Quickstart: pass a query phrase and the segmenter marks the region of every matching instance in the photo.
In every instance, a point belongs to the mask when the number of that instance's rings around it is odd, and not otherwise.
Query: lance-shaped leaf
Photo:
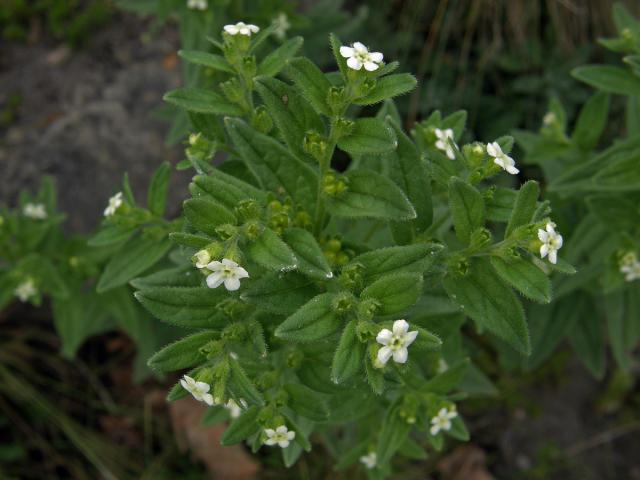
[[[364,289],[361,294],[361,299],[370,298],[376,300],[379,304],[379,308],[377,312],[383,315],[392,314],[402,311],[415,304],[422,292],[422,275],[417,273],[401,273],[393,275],[385,276],[379,279]]]
[[[293,251],[298,261],[297,269],[302,273],[312,278],[320,280],[326,280],[333,277],[332,271],[323,253],[314,236],[306,230],[299,228],[289,228],[283,233],[283,238]]]
[[[190,188],[193,195],[205,195],[210,197],[217,202],[231,210],[236,207],[238,203],[244,200],[253,199],[261,203],[265,203],[266,197],[264,192],[236,178],[226,174],[216,169],[211,175],[199,175],[194,178]]]
[[[303,44],[303,38],[298,36],[287,40],[281,45],[266,56],[258,66],[258,75],[274,76],[280,72],[285,67],[289,60],[293,58]]]
[[[469,184],[455,177],[449,181],[449,202],[453,219],[455,230],[458,237],[463,243],[468,244],[470,240],[472,232],[484,225],[485,217],[485,212],[484,201],[479,191]]]
[[[359,264],[364,267],[363,276],[366,281],[371,281],[383,275],[405,272],[415,272],[422,273],[429,268],[439,253],[443,250],[443,246],[439,244],[428,243],[404,246],[388,247],[374,250],[361,254],[353,259],[349,264]]]
[[[191,265],[174,267],[158,271],[146,276],[132,279],[129,283],[136,289],[143,290],[152,287],[196,287],[201,285],[202,277],[200,273]]]
[[[148,361],[148,365],[153,369],[160,372],[168,372],[193,367],[205,362],[206,356],[200,352],[200,348],[213,340],[219,338],[219,333],[211,331],[204,331],[183,338],[173,343],[166,346],[151,357]]]
[[[528,330],[522,305],[510,287],[505,284],[493,269],[488,261],[484,259],[471,259],[467,274],[463,276],[450,274],[442,281],[445,289],[452,300],[461,307],[464,312],[481,326],[506,341],[517,350],[528,355],[531,349]]]
[[[247,409],[227,427],[222,436],[220,441],[223,446],[227,446],[239,443],[244,440],[257,433],[262,429],[258,421],[260,410],[258,406],[252,406]]]
[[[150,186],[149,185],[147,204],[150,211],[158,216],[164,215],[166,204],[167,194],[171,169],[171,165],[167,162],[163,162],[153,175]]]
[[[526,297],[537,302],[544,303],[549,303],[551,300],[551,282],[545,273],[537,266],[530,261],[522,258],[511,258],[507,260],[497,257],[491,257],[491,264],[502,279],[513,287]]]
[[[421,350],[432,351],[440,349],[443,343],[439,337],[433,333],[425,329],[414,324],[411,324],[409,329],[418,331],[418,334],[414,342],[411,346],[412,349],[417,350]]]
[[[356,105],[371,105],[401,95],[405,94],[413,90],[417,84],[417,80],[412,74],[405,73],[386,76],[378,79],[374,88],[366,96],[353,100]]]
[[[316,296],[304,305],[277,327],[275,334],[277,337],[298,342],[312,342],[323,338],[336,332],[340,326],[342,322],[334,313],[332,307],[332,301],[335,295],[331,293],[327,293]]]
[[[601,65],[586,65],[574,69],[571,73],[574,77],[602,91],[615,94],[634,96],[640,96],[640,78],[632,74],[629,70],[615,66]]]
[[[282,241],[274,231],[266,227],[258,238],[249,244],[247,251],[252,260],[270,270],[291,270],[297,267],[298,261],[291,249],[286,243]]]
[[[537,207],[537,201],[539,194],[539,187],[537,182],[533,181],[527,181],[520,189],[517,194],[511,215],[505,231],[505,239],[518,227],[530,223],[532,220]]]
[[[317,112],[327,115],[331,114],[330,110],[327,104],[327,97],[331,84],[322,71],[314,64],[306,58],[300,57],[290,61],[285,73],[294,83]]]
[[[283,386],[288,395],[287,403],[290,408],[300,415],[316,422],[323,422],[327,420],[328,416],[328,407],[324,396],[299,383],[291,383]]]
[[[593,375],[595,378],[600,378],[605,374],[606,357],[605,334],[604,336],[602,321],[599,315],[593,313],[595,310],[590,300],[586,300],[588,305],[585,311],[589,313],[578,318],[567,335],[571,345],[578,356]]]
[[[90,246],[95,247],[99,247],[118,244],[119,243],[123,243],[130,238],[135,232],[135,230],[127,226],[113,225],[107,225],[100,228],[97,233],[90,237],[87,243]]]
[[[351,320],[344,329],[333,357],[331,375],[334,382],[340,383],[350,378],[359,372],[363,366],[366,347],[358,338],[356,332],[357,320]]]
[[[416,218],[415,210],[399,187],[389,179],[373,171],[364,169],[357,169],[346,173],[348,188],[346,192],[339,197],[330,199],[329,204],[329,210],[333,215],[350,218],[360,218],[364,217],[379,218],[398,221]]]
[[[238,105],[231,103],[221,95],[212,91],[198,88],[182,88],[169,92],[162,97],[167,102],[189,111],[204,113],[210,113],[220,115],[240,115],[244,112]]]
[[[260,406],[264,405],[264,399],[261,393],[256,388],[248,377],[243,369],[235,359],[231,358],[230,361],[230,368],[229,387],[237,399],[244,399],[250,404],[258,405]]]
[[[101,276],[97,286],[98,294],[113,288],[126,284],[130,280],[142,273],[162,259],[172,246],[171,241],[167,239],[160,240],[151,238],[135,237],[128,242],[114,255],[106,266]]]
[[[337,144],[339,148],[353,155],[379,154],[394,150],[397,146],[397,141],[395,133],[390,126],[378,119],[374,118],[362,118],[355,121],[355,124],[350,134],[339,139]]]
[[[341,73],[346,79],[348,74],[349,69],[346,63],[347,60],[340,53],[340,47],[343,45],[339,38],[334,34],[330,33],[329,37],[331,49],[337,64]]]
[[[251,283],[248,289],[242,291],[241,298],[246,302],[259,307],[269,312],[285,315],[289,315],[293,313],[311,298],[319,293],[318,288],[315,286],[313,281],[297,272],[269,272]]]
[[[609,111],[610,97],[607,93],[601,92],[596,92],[584,105],[580,111],[572,136],[572,141],[580,148],[585,151],[589,151],[595,148],[606,124]]]
[[[173,232],[169,234],[170,240],[176,244],[191,247],[198,249],[202,249],[211,243],[211,239],[208,237],[200,235],[190,234],[182,232]]]
[[[136,299],[151,313],[159,319],[173,325],[188,328],[219,328],[227,322],[226,316],[215,307],[228,295],[222,289],[216,290],[205,287],[154,287],[135,292]]]
[[[232,211],[213,201],[208,200],[204,198],[194,198],[184,202],[184,213],[190,224],[198,230],[209,235],[216,235],[216,228],[221,225],[226,224],[236,225],[237,220]]]
[[[200,51],[190,50],[178,50],[178,56],[188,62],[214,69],[220,71],[233,74],[235,73],[233,69],[226,59],[220,55]]]
[[[448,393],[459,385],[470,367],[470,363],[469,359],[465,358],[448,367],[444,372],[438,374],[425,383],[424,390],[426,391],[442,395],[444,395]]]
[[[400,413],[400,407],[397,402],[389,408],[382,424],[378,438],[378,443],[376,451],[377,455],[377,461],[379,465],[383,465],[390,461],[393,456],[407,439],[412,427]]]

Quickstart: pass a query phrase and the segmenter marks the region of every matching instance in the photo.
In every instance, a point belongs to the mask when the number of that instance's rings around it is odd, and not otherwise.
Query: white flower
[[[446,372],[449,368],[449,366],[447,362],[442,358],[441,357],[438,361],[437,369],[437,373],[442,373]]]
[[[352,47],[344,46],[340,46],[340,53],[342,57],[347,58],[347,65],[354,70],[360,70],[364,66],[365,70],[370,71],[374,71],[378,69],[380,65],[379,65],[383,60],[383,54],[379,52],[370,52],[361,42],[354,42]]]
[[[230,414],[231,418],[235,418],[239,417],[242,412],[242,409],[247,407],[246,402],[242,399],[240,399],[240,405],[232,399],[229,399],[227,403],[223,406],[228,410]]]
[[[640,261],[638,261],[636,254],[633,252],[629,252],[620,260],[620,272],[625,275],[625,281],[629,282],[634,281],[640,278]]]
[[[34,219],[46,219],[48,215],[47,214],[44,204],[39,204],[27,203],[23,208],[23,212],[24,216]]]
[[[269,446],[277,445],[283,448],[287,448],[296,435],[294,431],[288,431],[288,429],[285,425],[281,425],[274,430],[269,428],[264,431],[267,436],[267,438],[264,443]]]
[[[370,452],[366,455],[364,455],[359,458],[360,462],[365,465],[367,469],[372,469],[376,467],[377,463],[377,456],[376,452]]]
[[[557,253],[563,244],[563,237],[555,231],[555,225],[549,221],[546,226],[546,230],[538,229],[538,237],[542,244],[540,248],[540,255],[542,259],[548,256],[550,262],[553,264],[557,264]]]
[[[107,217],[114,215],[123,203],[123,196],[122,192],[119,192],[113,196],[109,200],[108,205],[104,211],[104,216]]]
[[[232,24],[224,26],[224,31],[233,36],[239,34],[247,36],[251,36],[253,32],[254,33],[258,33],[261,29],[257,26],[252,24],[246,24],[243,22],[239,22],[234,25]]]
[[[32,279],[27,279],[17,286],[14,292],[15,295],[20,301],[25,302],[29,300],[29,299],[37,294],[37,290],[34,283]]]
[[[451,420],[457,417],[457,412],[455,406],[454,406],[449,409],[445,408],[441,408],[438,412],[436,416],[431,419],[431,425],[430,431],[432,435],[437,435],[441,431],[447,431],[451,429]]]
[[[224,283],[225,288],[229,291],[234,291],[239,289],[240,285],[240,279],[250,277],[247,271],[236,263],[226,258],[221,261],[214,261],[207,264],[206,268],[212,272],[206,279],[206,282],[209,288],[216,288]]]
[[[544,115],[543,120],[543,125],[548,126],[556,122],[557,118],[554,112],[548,112]]]
[[[447,129],[443,130],[436,128],[434,132],[438,140],[435,143],[435,147],[440,150],[446,153],[447,157],[452,160],[456,159],[455,158],[455,152],[451,144],[454,140],[454,133],[452,129]]]
[[[513,175],[518,174],[519,170],[515,166],[515,160],[503,152],[500,146],[496,141],[491,143],[487,144],[487,153],[494,159],[493,162],[505,170],[509,173]]]
[[[288,17],[285,13],[281,12],[273,21],[274,28],[273,32],[276,37],[281,40],[284,40],[286,33],[289,29],[291,25],[288,19]]]
[[[208,393],[210,389],[210,385],[204,382],[197,381],[187,375],[183,375],[185,376],[180,381],[181,386],[193,396],[197,400],[205,403],[210,406],[214,405],[214,400],[212,395]]]
[[[377,356],[377,361],[383,365],[387,363],[391,356],[396,363],[406,363],[408,356],[408,348],[418,335],[418,331],[408,332],[409,324],[403,319],[395,321],[393,325],[393,332],[387,329],[380,330],[375,341],[384,346],[379,349]]]
[[[207,250],[204,249],[199,251],[194,255],[194,259],[196,260],[195,266],[199,269],[205,268],[211,261],[211,256]]]
[[[206,10],[208,6],[208,1],[206,0],[188,0],[187,3],[187,7],[191,9],[200,10]]]

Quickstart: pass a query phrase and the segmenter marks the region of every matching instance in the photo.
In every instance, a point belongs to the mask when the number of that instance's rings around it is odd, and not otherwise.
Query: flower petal
[[[288,431],[286,435],[288,440],[293,440],[295,438],[296,434],[296,432],[294,431]]]
[[[369,61],[368,61],[364,63],[364,66],[365,70],[370,71],[374,71],[378,69],[379,67],[380,66],[376,63]]]
[[[214,400],[212,395],[208,393],[207,393],[202,396],[203,400],[207,405],[212,406],[214,405]]]
[[[278,445],[283,449],[288,447],[290,443],[290,441],[285,439],[278,441]]]
[[[235,274],[238,278],[248,278],[249,276],[248,272],[243,268],[241,267],[237,267]]]
[[[407,347],[412,344],[415,340],[419,332],[417,331],[410,331],[412,332],[407,332],[404,337],[404,346]]]
[[[435,436],[436,435],[439,433],[440,429],[439,425],[435,424],[430,428],[430,433]]]
[[[208,287],[213,289],[219,287],[223,282],[225,280],[221,272],[214,272],[212,273],[206,277],[206,282]]]
[[[554,250],[550,250],[548,256],[549,260],[552,264],[556,264],[557,262],[557,250],[553,249]]]
[[[339,50],[340,53],[342,57],[347,58],[352,57],[355,55],[355,51],[352,47],[342,46],[341,46]]]
[[[209,263],[208,263],[206,267],[213,272],[218,271],[223,269],[223,266],[221,262],[219,261],[213,261]]]
[[[400,363],[403,364],[407,362],[408,356],[408,352],[407,348],[399,348],[393,352],[393,358],[396,363]]]
[[[391,340],[393,335],[391,331],[387,329],[382,329],[378,334],[376,338],[376,340],[379,344],[384,345],[388,345],[388,344]]]
[[[377,356],[377,360],[383,365],[387,363],[393,352],[391,348],[387,346],[384,346],[379,349]]]
[[[265,434],[269,437],[271,437],[275,435],[275,430],[270,428],[266,428],[268,429],[265,429]]]
[[[225,288],[229,291],[235,291],[239,289],[240,287],[240,281],[238,278],[234,277],[229,277],[225,279],[224,278],[224,282]]]
[[[225,258],[224,257],[221,263],[226,266],[232,268],[237,268],[238,266],[239,265],[235,262],[229,259]]]
[[[366,46],[360,42],[355,42],[353,45],[354,50],[358,53],[363,54],[369,53],[368,52],[368,50]]]
[[[276,428],[276,432],[280,434],[286,434],[288,431],[287,427],[284,425],[282,425]]]
[[[393,334],[397,336],[403,336],[407,332],[409,328],[409,324],[404,319],[401,319],[394,321],[393,328]]]
[[[543,242],[547,242],[549,238],[549,234],[545,231],[541,229],[539,229],[538,232],[538,236],[539,240]]]
[[[542,244],[540,248],[540,254],[541,258],[545,258],[549,252],[549,245],[547,244]]]
[[[352,69],[356,70],[360,70],[362,67],[362,62],[358,59],[355,57],[350,57],[347,61],[347,65]]]
[[[379,63],[383,61],[383,54],[380,52],[372,52],[369,54],[369,58],[374,62]]]

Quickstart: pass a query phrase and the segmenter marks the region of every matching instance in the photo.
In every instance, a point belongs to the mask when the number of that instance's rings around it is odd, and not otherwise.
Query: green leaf
[[[42,286],[43,290],[53,297],[61,299],[66,299],[70,297],[70,292],[64,279],[60,274],[58,270],[50,260],[46,258],[38,257],[33,257],[34,261],[37,258],[37,267],[32,269],[38,283]]]
[[[507,342],[517,350],[528,355],[531,349],[528,330],[522,306],[515,294],[500,278],[486,259],[475,258],[470,260],[468,273],[464,276],[447,275],[443,281],[444,287],[452,301],[461,307],[464,312],[482,327],[487,329]]]
[[[589,300],[590,308],[586,309],[589,313],[578,318],[572,329],[568,333],[568,339],[574,350],[585,365],[596,378],[602,378],[605,372],[606,353],[605,346],[605,337],[602,326],[602,321],[599,315],[595,314],[595,310]]]
[[[288,393],[287,403],[290,408],[298,414],[310,420],[318,422],[323,422],[327,420],[329,413],[325,397],[320,395],[304,385],[297,383],[289,383],[284,386],[284,390]]]
[[[205,247],[211,243],[211,239],[209,237],[181,232],[173,232],[169,234],[170,240],[174,243],[185,246],[192,247],[197,249],[201,249]]]
[[[316,296],[304,305],[277,327],[275,334],[278,338],[299,342],[310,342],[319,340],[337,331],[342,322],[334,313],[332,307],[332,301],[335,295],[331,293],[327,293]]]
[[[207,200],[203,198],[190,199],[184,202],[184,214],[191,225],[198,230],[204,233],[212,236],[216,236],[216,230],[218,226],[226,224],[236,225],[237,220],[233,212],[219,204],[213,201]]]
[[[180,286],[184,287],[188,286],[193,287],[201,285],[202,275],[196,271],[192,265],[187,266],[175,267],[164,269],[143,277],[134,278],[128,283],[136,289],[141,290],[151,287],[169,287]]]
[[[364,253],[354,258],[349,264],[361,264],[364,268],[363,276],[366,281],[371,281],[383,275],[398,273],[412,272],[423,273],[433,262],[437,256],[443,249],[442,245],[430,243],[418,244],[383,248]]]
[[[221,289],[210,289],[206,287],[154,287],[135,292],[136,299],[151,313],[157,318],[170,324],[186,328],[220,328],[227,323],[226,317],[216,306],[228,295]]]
[[[113,288],[126,284],[133,278],[141,274],[154,265],[166,255],[172,245],[169,239],[158,240],[153,238],[135,237],[128,242],[114,255],[106,266],[98,282],[97,288],[98,294]]]
[[[274,76],[282,70],[291,58],[293,58],[298,51],[302,46],[304,41],[303,38],[298,36],[287,40],[281,45],[266,56],[262,61],[258,67],[258,75]]]
[[[383,465],[390,461],[393,456],[404,443],[407,439],[412,426],[400,415],[400,406],[397,403],[389,408],[382,424],[378,438],[377,450],[376,448],[378,465]]]
[[[416,330],[419,332],[413,344],[411,345],[413,349],[419,350],[434,351],[440,349],[443,343],[443,341],[436,335],[423,328],[413,324],[410,325],[410,330]]]
[[[247,252],[252,260],[266,268],[272,270],[291,270],[297,268],[298,260],[287,244],[281,240],[275,232],[266,227],[260,236],[248,246]]]
[[[212,91],[198,88],[182,88],[171,91],[164,95],[163,99],[169,103],[189,111],[204,113],[210,113],[220,115],[240,115],[244,112],[238,105],[231,103],[222,96]]]
[[[346,63],[346,59],[340,54],[340,47],[343,45],[339,38],[334,34],[330,32],[329,37],[331,49],[337,64],[341,73],[344,78],[347,78],[349,69]]]
[[[574,77],[602,91],[615,94],[634,96],[640,96],[640,78],[635,76],[629,71],[619,67],[603,65],[589,65],[576,68],[571,72]]]
[[[391,127],[382,121],[375,118],[363,118],[355,120],[354,128],[349,135],[342,137],[338,140],[337,146],[341,149],[352,155],[361,155],[385,153],[394,150],[398,144],[395,133]]]
[[[241,299],[253,305],[256,305],[268,312],[285,315],[289,315],[293,313],[311,298],[319,293],[312,280],[296,272],[270,272],[253,281],[248,288],[242,292]]]
[[[445,371],[436,375],[425,384],[424,389],[426,391],[442,395],[446,395],[447,394],[458,386],[465,376],[470,366],[470,362],[469,359],[465,358],[448,367]]]
[[[331,84],[324,74],[316,65],[306,58],[300,57],[290,61],[288,67],[285,71],[286,76],[290,78],[317,112],[330,116],[331,112],[327,104],[327,97]]]
[[[193,194],[201,194],[206,195],[229,209],[235,208],[239,202],[244,200],[253,199],[262,204],[266,203],[266,193],[243,181],[224,173],[219,170],[215,170],[209,175],[199,175],[194,177],[192,186],[190,188]]]
[[[516,228],[531,222],[537,207],[537,201],[539,194],[539,187],[537,182],[529,180],[521,187],[515,199],[514,205],[505,232],[504,238],[508,238]]]
[[[373,171],[364,169],[351,170],[345,174],[348,184],[348,189],[343,195],[329,200],[329,211],[335,216],[351,218],[361,218],[366,217],[387,219],[396,221],[412,219],[416,218],[416,212],[402,191],[389,179]]]
[[[235,72],[231,65],[227,62],[225,58],[220,55],[200,51],[188,50],[178,50],[178,56],[190,63],[207,67],[219,71],[227,73],[235,74]]]
[[[346,326],[343,331],[332,361],[332,367],[331,374],[332,378],[335,383],[340,383],[350,378],[358,373],[362,368],[366,346],[358,338],[356,332],[357,320],[351,320]]]
[[[168,162],[163,162],[153,175],[148,191],[147,206],[152,213],[160,217],[163,216],[166,208],[166,204],[169,182],[169,178],[171,171],[171,164]]]
[[[485,212],[484,201],[479,191],[472,186],[454,176],[449,183],[449,203],[456,233],[461,242],[468,244],[470,240],[472,232],[477,229],[483,227],[485,219]]]
[[[224,432],[220,440],[222,445],[225,446],[236,444],[244,440],[257,433],[262,429],[258,421],[260,410],[257,406],[252,406],[241,413],[241,415],[230,424]]]
[[[283,234],[283,238],[292,250],[297,259],[297,269],[302,273],[312,278],[325,281],[333,277],[332,271],[323,253],[314,236],[306,230],[299,228],[288,228]]]
[[[609,338],[613,355],[620,368],[628,372],[632,366],[633,356],[633,351],[640,337],[640,327],[637,320],[640,314],[640,289],[637,287],[633,288],[629,287],[626,291],[619,291],[605,297],[605,303],[607,314],[607,322]]]
[[[148,365],[153,369],[160,372],[167,372],[194,367],[206,361],[206,356],[200,352],[200,348],[211,341],[219,338],[219,332],[205,331],[185,337],[165,347],[151,357],[148,361]]]
[[[607,122],[610,102],[610,97],[607,93],[601,92],[596,92],[584,105],[580,111],[572,136],[572,141],[581,149],[585,151],[590,151],[595,148]]]
[[[416,303],[422,292],[422,275],[417,273],[401,273],[393,275],[385,276],[377,280],[362,291],[361,298],[370,298],[379,302],[379,308],[376,312],[384,315],[396,313],[404,310]]]
[[[229,386],[237,399],[244,399],[250,404],[262,406],[264,403],[264,399],[261,393],[256,388],[250,380],[238,362],[232,358],[230,360],[230,368]]]
[[[526,297],[532,300],[542,303],[549,303],[551,300],[551,282],[545,273],[537,266],[530,261],[520,258],[510,258],[508,261],[498,257],[492,256],[491,263],[498,274],[503,280],[512,286]]]
[[[417,80],[413,75],[406,73],[402,73],[387,76],[377,79],[376,85],[368,94],[355,100],[354,103],[358,105],[371,105],[401,95],[403,95],[413,90],[417,84]]]
[[[283,191],[312,212],[315,204],[317,185],[317,174],[312,168],[293,155],[290,151],[276,140],[256,131],[241,120],[228,118],[225,121],[227,129],[240,156],[249,169],[260,182],[262,187],[275,192]]]
[[[107,225],[100,228],[97,233],[90,237],[87,243],[89,246],[98,247],[114,245],[119,243],[123,243],[130,238],[135,232],[135,230],[127,226],[113,225]]]

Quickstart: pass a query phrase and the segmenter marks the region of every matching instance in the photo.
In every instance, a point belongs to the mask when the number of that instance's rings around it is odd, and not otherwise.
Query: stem
[[[335,141],[331,141],[327,149],[327,154],[319,163],[319,174],[317,187],[316,206],[314,218],[314,233],[316,236],[320,234],[323,228],[325,212],[323,189],[323,180],[330,167],[331,161],[336,143]]]

